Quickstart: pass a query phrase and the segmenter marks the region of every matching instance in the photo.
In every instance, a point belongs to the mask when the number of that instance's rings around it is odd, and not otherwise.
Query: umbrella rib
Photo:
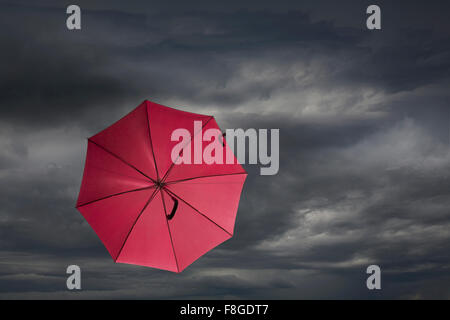
[[[149,108],[148,103],[147,101],[146,107],[146,111],[147,121],[148,131],[150,143],[150,145],[152,152],[155,168],[157,176],[158,181],[159,179],[159,173],[158,169],[155,155],[153,146],[151,133],[148,110]]]
[[[165,185],[169,185],[187,181],[204,178],[217,177],[226,176],[239,175],[244,174],[248,174],[245,172],[242,172],[238,173],[220,174],[214,175],[210,175],[200,176],[178,180],[173,181],[165,182]]]
[[[232,236],[229,232],[215,222],[204,214],[190,204],[179,196],[174,193],[166,188],[164,188],[164,190],[180,200],[190,207],[199,214],[214,224],[225,232],[229,235]]]
[[[179,269],[179,267],[177,257],[175,252],[175,248],[173,242],[173,241],[169,224],[167,217],[167,212],[164,197],[164,192],[161,192],[161,198],[162,200],[165,213],[166,222],[172,247],[175,260],[177,268],[177,272],[181,271]]]
[[[153,200],[157,193],[159,189],[156,189],[149,198],[141,211],[135,220],[122,245],[115,259],[116,262],[118,259],[130,235],[134,228],[140,217],[147,207],[152,200]]]
[[[108,170],[102,167],[95,165],[91,165],[92,169],[93,168],[99,169],[105,172],[107,172],[116,175],[122,176],[127,178],[131,178],[135,180],[144,181],[148,183],[148,179],[143,179],[147,177],[139,177],[139,179],[135,177],[126,174],[122,174],[111,170]]]
[[[168,176],[170,172],[174,166],[176,161],[174,163],[173,161],[171,165],[161,180],[164,181]],[[200,133],[204,131],[203,130],[209,122],[209,121],[214,118],[211,116],[202,127],[202,130],[201,128]],[[187,142],[185,146],[183,146],[182,151],[186,145],[192,141],[198,133],[194,133],[194,137],[191,138],[188,143]],[[179,154],[176,160],[181,156]]]
[[[156,186],[148,186],[150,187],[146,187],[130,190],[121,192],[110,195],[94,200],[86,202],[76,206],[76,208],[79,208],[83,206],[87,205],[103,200],[116,196],[128,193],[134,192],[141,191],[153,188]]]
[[[90,139],[88,139],[88,141],[94,144],[102,149],[106,152],[110,154],[118,159],[141,174],[142,175],[147,178],[153,182],[155,182],[155,180],[148,176],[140,170],[120,157],[107,149],[99,144],[95,142]]]

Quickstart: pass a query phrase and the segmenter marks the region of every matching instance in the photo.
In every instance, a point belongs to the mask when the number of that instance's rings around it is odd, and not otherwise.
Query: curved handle
[[[168,220],[171,220],[174,216],[177,210],[178,206],[178,200],[176,198],[172,197],[171,197],[174,202],[174,205],[171,212],[167,217]]]
[[[225,146],[224,137],[226,136],[226,132],[224,132],[220,137],[219,135],[219,139],[220,139],[223,146],[224,148]]]

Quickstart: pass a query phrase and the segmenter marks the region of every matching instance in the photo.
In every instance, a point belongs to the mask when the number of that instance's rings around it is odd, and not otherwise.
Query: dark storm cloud
[[[320,87],[326,90],[353,85],[356,90],[364,90],[368,87],[389,92],[411,90],[420,85],[432,83],[448,77],[449,39],[435,36],[428,30],[406,30],[400,35],[390,34],[389,30],[380,35],[373,35],[362,29],[335,27],[332,22],[322,21],[312,22],[308,15],[296,8],[283,12],[276,12],[239,9],[225,12],[193,9],[188,11],[152,10],[150,6],[143,7],[141,13],[93,9],[87,5],[83,15],[83,33],[69,32],[60,26],[66,16],[61,14],[62,7],[46,6],[5,5],[3,12],[1,41],[8,44],[8,50],[2,51],[2,60],[8,61],[2,74],[1,102],[5,107],[4,116],[28,123],[29,117],[23,117],[24,112],[33,113],[33,124],[70,122],[77,121],[83,116],[84,123],[90,123],[86,118],[91,114],[121,108],[131,101],[150,97],[163,101],[168,99],[220,106],[234,107],[247,101],[266,99],[285,90],[307,90]],[[303,68],[322,76],[310,79],[288,71]],[[275,77],[255,77],[254,73],[266,69],[270,73],[272,64],[279,72]],[[247,64],[254,66],[249,75],[242,76]],[[16,25],[23,17],[27,18],[20,29]],[[306,65],[296,66],[297,61],[303,61]],[[386,39],[381,45],[377,45],[381,38]]]
[[[226,92],[227,81],[232,81],[240,64],[245,63],[246,57],[257,56],[271,47],[289,50],[290,43],[294,38],[317,43],[321,41],[353,41],[352,36],[340,36],[326,23],[311,24],[306,14],[299,12],[281,14],[240,11],[226,14],[194,12],[173,14],[166,12],[141,15],[109,11],[85,11],[83,23],[91,36],[69,32],[60,26],[63,15],[58,16],[62,8],[32,8],[10,5],[2,10],[3,20],[2,36],[3,43],[8,43],[8,50],[2,51],[2,60],[8,61],[2,74],[2,84],[1,103],[6,106],[3,117],[11,117],[16,121],[28,122],[30,118],[37,124],[58,121],[72,122],[92,108],[115,109],[131,96],[146,97],[150,95],[156,99],[179,97],[202,102],[220,101],[220,105],[232,105],[254,97],[265,96],[281,83],[271,83],[255,85],[248,84],[239,89]],[[25,27],[17,29],[16,23],[26,15]],[[33,113],[33,117],[23,116],[27,112]],[[279,79],[284,82],[290,79]]]
[[[79,264],[83,271],[83,291],[76,297],[87,298],[449,298],[448,282],[450,223],[448,212],[449,201],[448,100],[450,42],[445,8],[430,4],[429,8],[413,2],[379,2],[383,9],[383,31],[374,33],[364,29],[364,1],[332,2],[259,2],[256,8],[239,2],[221,3],[202,2],[201,6],[160,2],[78,2],[83,11],[82,31],[70,32],[65,29],[65,7],[53,1],[32,2],[1,3],[0,144],[0,202],[0,298],[75,298],[65,287],[65,268],[70,264]],[[280,170],[277,176],[259,176],[259,167],[246,165],[249,176],[245,184],[234,237],[211,252],[178,275],[136,266],[113,264],[106,250],[74,206],[81,178],[86,138],[137,106],[144,98],[206,114],[214,113],[222,128],[280,128]],[[365,268],[375,262],[383,269],[383,291],[375,295],[365,288]],[[419,22],[416,12],[425,12]]]

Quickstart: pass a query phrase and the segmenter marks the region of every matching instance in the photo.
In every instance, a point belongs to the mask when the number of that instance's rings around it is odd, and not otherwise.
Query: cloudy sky
[[[131,1],[75,1],[82,9],[82,31],[67,31],[65,10],[69,2],[43,1],[0,1],[0,298],[148,298],[152,299],[209,298],[265,299],[356,298],[450,298],[450,125],[450,43],[449,2],[437,1],[375,1],[382,9],[382,31],[368,31],[365,26],[367,1]],[[245,165],[249,175],[242,194],[234,237],[201,258],[180,274],[131,265],[114,264],[104,246],[74,206],[79,192],[86,149],[86,139],[132,110],[145,99],[189,111],[214,115],[222,128],[280,128],[280,170],[277,176],[259,176],[259,166]],[[66,290],[66,266],[77,263],[82,269],[82,292],[73,293]],[[378,264],[382,271],[382,291],[367,291],[365,269],[369,264]]]

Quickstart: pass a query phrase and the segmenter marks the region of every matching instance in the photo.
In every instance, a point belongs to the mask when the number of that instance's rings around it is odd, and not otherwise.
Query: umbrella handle
[[[219,139],[220,139],[223,146],[224,148],[225,146],[224,137],[226,136],[226,132],[224,132],[220,137],[219,135]]]
[[[171,197],[174,202],[174,205],[171,212],[167,217],[168,220],[171,220],[174,216],[177,210],[178,206],[178,200],[176,198],[172,197]]]

